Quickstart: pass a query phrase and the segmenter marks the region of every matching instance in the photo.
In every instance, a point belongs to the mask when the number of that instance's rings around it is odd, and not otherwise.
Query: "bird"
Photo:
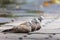
[[[14,27],[10,29],[3,30],[2,32],[6,32],[19,33],[27,33],[36,31],[41,29],[41,23],[40,25],[42,18],[40,17],[38,18],[34,18],[29,22],[25,22],[16,27]]]

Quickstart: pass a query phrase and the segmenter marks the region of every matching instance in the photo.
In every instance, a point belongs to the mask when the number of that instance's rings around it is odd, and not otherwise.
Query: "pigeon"
[[[40,17],[38,18],[34,18],[29,22],[25,22],[20,24],[19,26],[11,28],[12,29],[7,29],[2,31],[2,32],[6,32],[19,33],[27,33],[36,31],[41,29],[41,23],[40,25],[42,18]]]

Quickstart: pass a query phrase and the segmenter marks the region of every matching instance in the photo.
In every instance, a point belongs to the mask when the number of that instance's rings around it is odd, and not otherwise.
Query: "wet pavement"
[[[19,33],[0,33],[0,39],[3,40],[60,40],[60,34],[31,34],[29,35],[30,34],[25,34],[21,33],[23,34]]]
[[[52,16],[52,19],[46,18],[45,21],[44,19],[42,24],[45,23],[44,26],[42,25],[43,26],[40,30],[26,34],[24,33],[0,33],[0,39],[3,40],[60,40],[60,24],[59,26],[60,22],[60,18],[57,17],[57,19],[54,19]],[[30,18],[28,17],[24,18],[26,19]],[[21,19],[19,16],[18,20]],[[22,19],[24,19],[23,17]],[[32,17],[31,16],[31,18],[32,18]],[[49,28],[50,28],[50,29],[49,30]]]

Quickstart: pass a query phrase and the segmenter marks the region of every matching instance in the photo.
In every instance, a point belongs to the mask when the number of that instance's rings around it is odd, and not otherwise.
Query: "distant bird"
[[[40,29],[41,28],[41,24],[40,24],[42,20],[42,18],[40,16],[39,18],[35,18],[33,19],[29,22],[25,22],[16,27],[14,27],[11,29],[4,30],[3,32],[7,32],[20,33],[27,33],[35,31]]]

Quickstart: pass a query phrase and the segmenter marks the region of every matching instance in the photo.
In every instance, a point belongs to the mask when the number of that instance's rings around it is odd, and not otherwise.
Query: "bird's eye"
[[[41,23],[42,20],[39,18],[38,19]]]
[[[41,22],[43,19],[44,18],[40,17],[37,19]]]

